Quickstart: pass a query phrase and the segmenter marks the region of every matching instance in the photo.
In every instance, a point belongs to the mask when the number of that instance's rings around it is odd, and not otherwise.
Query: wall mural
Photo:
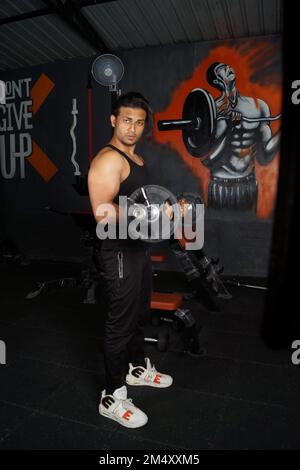
[[[157,142],[167,144],[178,152],[186,164],[198,178],[206,205],[217,210],[227,209],[231,210],[254,211],[259,219],[264,219],[270,216],[274,207],[277,183],[280,137],[281,115],[281,71],[276,69],[276,62],[280,60],[278,46],[270,40],[249,41],[227,45],[214,46],[204,60],[196,66],[191,78],[179,84],[172,96],[168,107],[155,115],[154,137]]]
[[[8,81],[6,83],[6,104],[0,105],[0,133],[0,162],[1,176],[5,179],[11,179],[15,177],[25,179],[26,175],[26,169],[25,160],[32,166],[45,182],[49,182],[57,172],[58,168],[40,146],[32,137],[32,131],[34,127],[34,118],[52,91],[55,85],[43,72],[32,86],[32,77]]]

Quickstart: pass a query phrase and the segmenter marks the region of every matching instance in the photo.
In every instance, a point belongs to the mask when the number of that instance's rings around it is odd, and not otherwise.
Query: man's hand
[[[190,208],[190,203],[187,202],[185,198],[183,198],[178,201],[180,208],[181,215],[182,217],[186,216],[187,213]]]
[[[171,220],[173,220],[174,216],[174,213],[172,205],[167,201],[164,204],[164,211],[167,217]]]
[[[180,212],[181,217],[184,217],[187,213],[190,207],[190,203],[188,203],[185,199],[181,199],[178,201]],[[174,216],[174,213],[172,205],[167,201],[164,204],[164,211],[167,216],[170,220],[172,220]]]
[[[242,119],[242,113],[237,111],[232,110],[225,114],[227,115],[232,122],[239,123]]]

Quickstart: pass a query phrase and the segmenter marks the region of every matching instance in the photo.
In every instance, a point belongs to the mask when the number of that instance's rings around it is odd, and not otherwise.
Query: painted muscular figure
[[[261,165],[267,165],[275,156],[279,149],[280,131],[273,135],[268,121],[260,122],[248,122],[242,117],[253,118],[270,117],[269,106],[261,99],[243,96],[237,90],[235,81],[236,77],[235,72],[230,66],[222,63],[212,63],[207,72],[207,81],[222,92],[221,96],[215,100],[218,118],[226,116],[226,119],[217,119],[216,140],[210,153],[203,163],[211,169],[211,178],[209,189],[208,206],[219,209],[223,208],[247,210],[256,208],[257,196],[257,183],[255,175],[255,158]]]

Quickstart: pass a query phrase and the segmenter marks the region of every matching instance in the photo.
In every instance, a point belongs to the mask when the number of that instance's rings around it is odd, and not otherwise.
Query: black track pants
[[[149,318],[152,286],[152,264],[149,249],[136,250],[130,247],[118,250],[99,250],[97,254],[101,279],[101,295],[105,295],[106,317],[104,341],[104,355],[106,379],[106,392],[110,393],[125,384],[125,376],[128,370],[128,362],[135,364],[144,364],[144,340],[143,323]]]

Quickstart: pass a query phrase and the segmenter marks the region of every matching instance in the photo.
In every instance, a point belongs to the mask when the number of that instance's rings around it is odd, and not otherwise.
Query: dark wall
[[[74,157],[79,166],[79,172],[84,176],[88,170],[90,152],[94,155],[101,146],[108,140],[110,133],[107,119],[110,107],[110,98],[105,88],[94,83],[92,88],[93,138],[93,148],[89,149],[88,128],[88,92],[87,87],[92,58],[79,60],[62,61],[21,70],[5,75],[4,80],[19,84],[19,80],[30,79],[30,95],[28,98],[26,87],[21,87],[22,97],[11,98],[7,96],[7,105],[14,104],[18,114],[22,103],[32,99],[33,103],[32,116],[27,122],[33,127],[27,130],[24,120],[19,127],[13,118],[12,130],[2,133],[1,138],[5,145],[1,147],[1,160],[3,165],[5,160],[6,174],[2,176],[3,216],[5,237],[14,242],[20,250],[30,257],[78,259],[82,253],[79,241],[80,231],[74,223],[71,216],[59,214],[45,210],[46,206],[68,213],[90,207],[88,198],[80,195],[74,188],[76,168],[71,161],[73,150],[73,143],[70,131],[73,124],[72,101],[75,97],[77,101],[77,124],[74,130],[76,141],[76,153]],[[20,159],[12,157],[14,141],[18,151],[21,135],[29,133],[32,146],[32,155],[25,158],[24,175],[20,170]],[[16,160],[16,170],[9,175],[11,166]],[[44,99],[39,108],[34,110],[40,101]]]
[[[76,98],[78,111],[75,131],[77,147],[75,158],[83,175],[87,172],[90,153],[95,154],[110,138],[109,120],[110,97],[107,89],[93,82],[92,93],[93,147],[89,147],[87,85],[92,58],[78,60],[62,61],[17,71],[1,77],[6,81],[31,78],[30,89],[36,84],[33,102],[38,103],[40,94],[47,87],[52,89],[43,103],[28,121],[33,129],[17,129],[15,124],[13,131],[1,133],[5,143],[1,151],[1,158],[8,166],[12,159],[11,135],[15,133],[17,141],[21,133],[30,134],[34,147],[35,159],[30,156],[25,158],[25,173],[22,178],[17,160],[16,174],[11,178],[2,178],[2,209],[5,235],[14,241],[28,257],[79,259],[83,252],[79,242],[80,230],[75,226],[71,217],[46,211],[45,205],[67,212],[89,208],[88,198],[77,194],[72,185],[75,181],[75,168],[71,161],[73,146],[70,130],[73,122],[72,99]],[[235,53],[249,56],[249,63],[254,63],[249,79],[256,87],[253,94],[261,87],[274,83],[278,88],[280,81],[280,37],[262,38],[273,53],[267,69],[262,54],[251,54],[259,44],[260,38],[257,42],[230,41],[226,43],[203,43],[151,48],[129,51],[119,55],[125,65],[125,74],[119,85],[123,93],[132,90],[139,90],[148,98],[156,115],[163,113],[175,103],[179,111],[188,86],[193,84],[195,72],[213,56],[212,52],[224,45],[224,54],[231,50]],[[262,182],[269,196],[264,208],[263,214],[227,210],[217,211],[207,207],[205,219],[205,249],[209,255],[221,258],[226,274],[257,276],[267,276],[272,223],[273,206],[276,192],[276,162],[271,162],[269,172],[265,166]],[[200,161],[181,151],[180,134],[171,135],[164,141],[154,129],[152,136],[145,137],[138,146],[137,151],[143,155],[149,167],[152,183],[164,185],[176,194],[183,191],[201,193],[204,198],[207,187],[207,176]],[[21,99],[7,100],[20,110],[20,101],[30,100],[24,91]],[[42,159],[40,150],[36,152],[37,144],[55,166],[51,166]],[[198,86],[205,87],[204,79],[200,77]],[[42,75],[44,80],[39,91],[39,81]],[[274,88],[273,92],[275,101],[274,110],[277,104]],[[265,184],[270,174],[269,186]]]

